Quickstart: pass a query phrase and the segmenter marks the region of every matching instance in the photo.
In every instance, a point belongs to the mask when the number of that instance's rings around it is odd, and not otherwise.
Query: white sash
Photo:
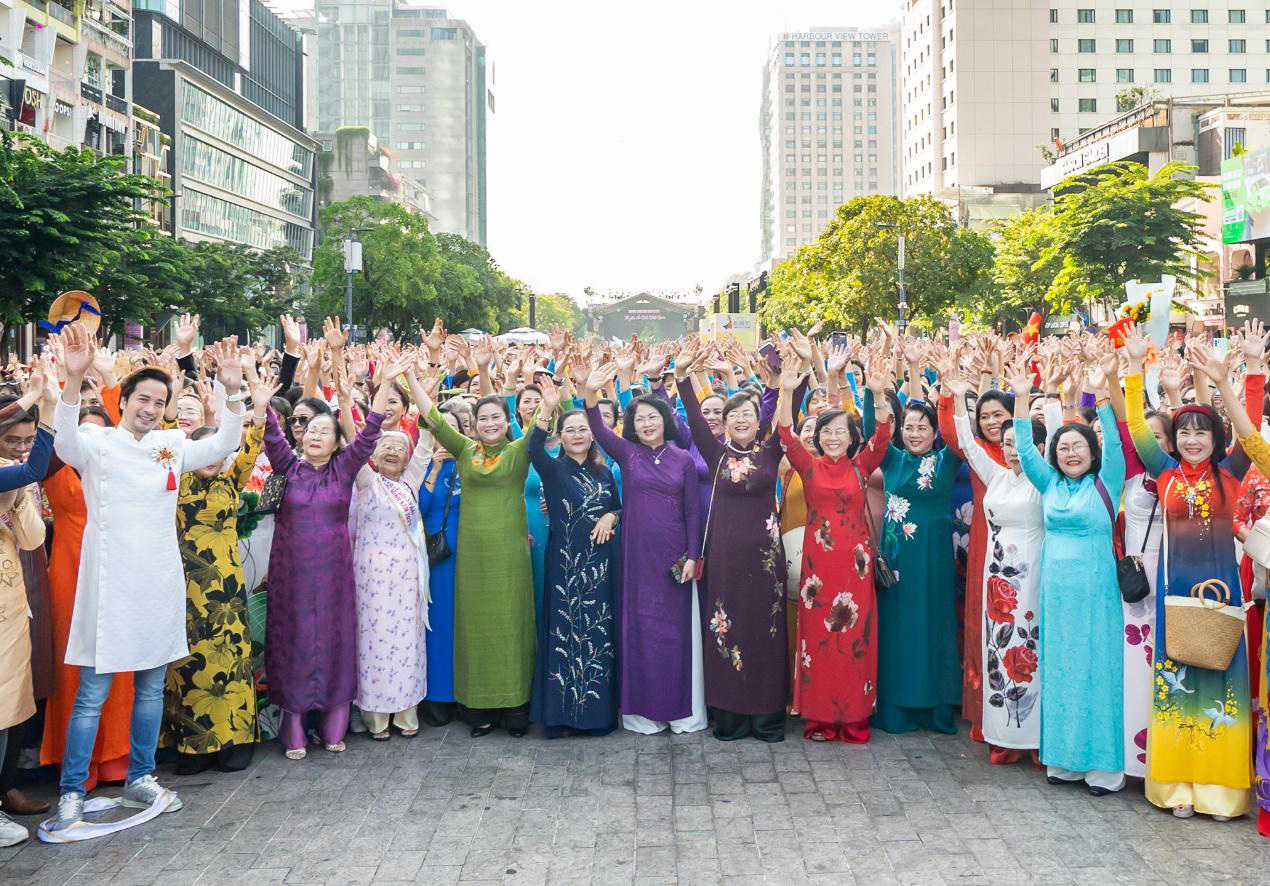
[[[37,830],[37,836],[40,841],[48,843],[67,843],[94,839],[121,831],[149,821],[166,811],[177,795],[169,789],[162,789],[148,808],[122,819],[106,822],[90,822],[82,820],[63,830],[53,831],[48,828],[49,820],[41,823]],[[123,807],[121,798],[96,797],[86,801],[83,809],[85,816]]]
[[[429,563],[422,527],[422,514],[418,512],[417,502],[412,502],[407,494],[409,487],[399,481],[391,481],[376,472],[375,476],[380,488],[397,513],[402,522],[403,528],[414,548],[417,561],[417,577],[419,589],[421,616],[425,629],[430,629],[428,614],[428,606],[431,601],[428,577]],[[417,513],[417,518],[412,525],[407,515],[410,507],[414,507]]]

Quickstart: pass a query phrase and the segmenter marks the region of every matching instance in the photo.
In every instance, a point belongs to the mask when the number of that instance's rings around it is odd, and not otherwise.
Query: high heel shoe
[[[482,737],[491,733],[495,727],[493,723],[486,723],[472,727],[470,734],[474,738]]]

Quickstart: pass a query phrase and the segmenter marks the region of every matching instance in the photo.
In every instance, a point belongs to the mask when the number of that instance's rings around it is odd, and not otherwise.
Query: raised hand
[[[284,352],[296,355],[300,354],[301,335],[298,322],[289,314],[284,314],[279,317],[279,323],[283,334],[284,344]]]
[[[866,370],[866,387],[874,393],[876,399],[884,396],[887,386],[893,380],[888,359],[884,356],[870,358]]]
[[[538,416],[548,419],[555,414],[561,399],[561,392],[552,379],[544,378],[539,384],[541,391],[541,403]]]
[[[1030,368],[1030,361],[1025,359],[1017,361],[1009,367],[1007,382],[1016,398],[1030,398],[1033,378],[1033,374]]]
[[[197,336],[199,329],[200,318],[198,314],[186,314],[181,315],[174,329],[174,339],[182,355],[188,354],[192,351],[194,341]]]
[[[332,352],[341,350],[347,341],[349,331],[341,329],[341,320],[337,317],[325,317],[323,337],[328,347]]]
[[[1218,385],[1227,380],[1227,369],[1225,361],[1215,353],[1209,344],[1198,339],[1194,339],[1188,342],[1186,356],[1188,362],[1194,371],[1206,376]]]
[[[444,326],[440,317],[436,317],[430,333],[420,329],[421,339],[424,346],[431,354],[435,355],[440,352],[446,340],[446,334]]]
[[[788,341],[793,351],[799,360],[804,366],[809,365],[812,359],[812,346],[811,341],[796,328],[789,329],[789,337]]]
[[[583,388],[589,398],[593,396],[607,385],[617,376],[618,366],[614,363],[608,363],[590,371]]]
[[[1149,340],[1135,322],[1126,325],[1123,337],[1123,346],[1132,364],[1137,366],[1139,370],[1148,352],[1149,346]]]
[[[235,396],[240,389],[243,376],[241,362],[238,356],[237,336],[231,336],[222,340],[214,350],[217,361],[217,378],[231,396]]]
[[[831,345],[827,359],[827,371],[831,377],[837,377],[845,370],[849,357],[849,347],[844,343],[839,342]]]
[[[73,323],[64,327],[58,338],[62,352],[61,358],[69,377],[80,379],[92,365],[95,354],[95,341],[84,325]]]
[[[1255,319],[1246,321],[1243,328],[1242,351],[1250,372],[1260,367],[1265,353],[1266,337],[1266,328],[1260,321]]]
[[[471,355],[476,364],[479,369],[487,370],[492,362],[494,357],[494,344],[491,336],[485,333],[471,348]]]

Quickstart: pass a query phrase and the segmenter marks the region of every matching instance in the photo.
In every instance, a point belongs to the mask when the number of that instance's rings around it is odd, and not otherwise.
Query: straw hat
[[[57,330],[72,322],[79,322],[91,333],[95,333],[101,324],[101,311],[97,301],[90,293],[79,290],[71,290],[60,294],[50,306],[47,325]]]

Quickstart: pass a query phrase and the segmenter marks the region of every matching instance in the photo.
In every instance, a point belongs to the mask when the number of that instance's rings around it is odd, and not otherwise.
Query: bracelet
[[[243,401],[243,395],[240,393],[232,396],[225,396],[225,403],[239,403]]]

